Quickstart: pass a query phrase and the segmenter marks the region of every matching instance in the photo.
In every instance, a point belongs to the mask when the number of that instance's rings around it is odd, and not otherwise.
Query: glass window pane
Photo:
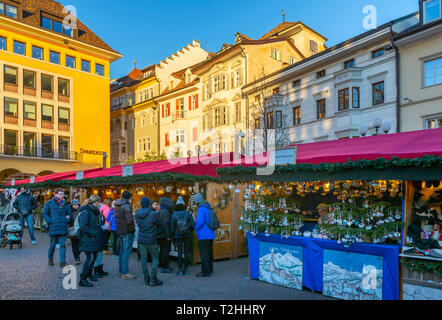
[[[5,116],[16,117],[18,116],[18,101],[17,99],[5,97],[4,104],[4,114]]]
[[[66,56],[66,66],[71,68],[75,68],[76,66],[76,60],[75,58],[70,56]]]
[[[81,70],[86,72],[90,72],[90,62],[85,60],[82,60],[81,65]]]
[[[2,2],[0,2],[0,14],[4,14],[4,3]]]
[[[20,42],[18,41],[14,41],[14,53],[22,55],[25,55],[26,51],[26,47],[25,43]]]
[[[69,96],[69,80],[59,78],[58,81],[58,93],[61,95],[65,96]]]
[[[56,52],[52,51],[50,51],[50,61],[51,63],[60,64],[60,54]]]
[[[99,64],[96,64],[96,74],[102,76],[104,75],[104,66]]]
[[[45,17],[41,17],[41,26],[46,29],[52,30],[52,20],[48,18]]]
[[[8,16],[16,19],[17,17],[17,8],[13,6],[7,5],[6,6],[6,15]]]
[[[439,0],[432,0],[424,2],[424,11],[425,23],[431,22],[433,21],[441,18],[441,1]]]
[[[7,48],[7,42],[6,38],[2,37],[0,37],[0,50],[6,50]]]
[[[63,33],[68,36],[73,37],[73,28],[71,28],[67,25],[63,26]]]
[[[442,82],[442,58],[440,58],[435,61],[435,83],[437,84],[441,84]]]
[[[30,102],[24,101],[24,118],[30,120],[36,120],[36,104],[32,102]]]
[[[23,135],[23,140],[24,154],[28,156],[35,156],[34,152],[36,137],[34,133],[29,133],[25,132]]]
[[[35,89],[35,73],[30,71],[24,70],[23,73],[23,83],[24,87],[28,88]]]
[[[53,120],[53,106],[43,104],[42,107],[42,120],[52,122]]]
[[[59,108],[59,123],[64,124],[69,124],[69,109]]]
[[[62,23],[54,20],[53,23],[53,29],[54,31],[59,33],[63,33],[63,27]]]
[[[42,149],[42,156],[47,158],[48,157],[52,158],[53,156],[53,137],[49,135],[42,135],[42,141],[41,145]]]
[[[42,91],[53,92],[52,85],[53,80],[52,76],[50,76],[42,74],[41,77],[41,89]]]
[[[17,146],[17,132],[15,131],[5,130],[4,134],[5,144],[7,146]]]
[[[33,58],[43,60],[43,52],[44,52],[42,48],[37,47],[33,46],[32,49],[32,56]]]
[[[17,70],[18,69],[6,66],[4,68],[4,80],[6,83],[13,84],[17,85]]]

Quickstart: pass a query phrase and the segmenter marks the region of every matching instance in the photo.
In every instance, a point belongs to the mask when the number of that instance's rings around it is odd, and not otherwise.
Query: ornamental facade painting
[[[259,265],[259,280],[273,284],[295,289],[302,290],[303,270],[303,249],[302,247],[271,243],[269,242],[260,242]]]
[[[349,300],[382,300],[383,278],[383,257],[342,251],[330,250],[324,250],[323,275],[323,295],[329,296],[340,299]]]

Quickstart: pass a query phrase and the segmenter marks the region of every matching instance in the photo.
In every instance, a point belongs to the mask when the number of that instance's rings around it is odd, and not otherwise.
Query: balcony
[[[0,156],[27,157],[45,159],[75,161],[82,162],[82,156],[78,152],[74,152],[41,148],[32,148],[20,147],[13,145],[0,145]]]
[[[279,94],[275,94],[265,99],[265,107],[268,108],[273,108],[282,107],[283,105],[283,99],[284,99],[283,95]]]
[[[127,162],[128,160],[128,156],[126,155],[120,155],[116,154],[118,155],[111,155],[111,161],[114,162]]]
[[[362,69],[357,67],[350,67],[350,68],[339,71],[334,74],[335,78],[335,85],[341,84],[346,82],[357,81],[362,81],[362,77],[361,72],[362,74]]]
[[[172,116],[172,121],[175,121],[183,119],[186,117],[186,111],[178,111],[180,112],[173,113]]]
[[[126,139],[127,137],[127,130],[118,130],[116,131],[112,131],[111,134],[111,140]]]

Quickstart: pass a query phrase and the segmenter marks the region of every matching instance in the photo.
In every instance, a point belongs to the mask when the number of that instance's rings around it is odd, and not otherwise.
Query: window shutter
[[[195,96],[195,109],[198,109],[198,100],[199,96],[197,93]]]
[[[225,108],[226,116],[226,123],[224,124],[229,125],[230,125],[230,107],[226,106]]]
[[[170,110],[171,108],[170,103],[167,103],[167,111],[166,109],[167,112],[166,117],[169,117],[170,115]]]
[[[234,79],[235,73],[233,73],[235,72],[231,73],[231,78],[230,82],[231,80],[230,87],[230,88],[234,88],[235,86],[234,87],[235,84]]]
[[[170,145],[169,142],[169,133],[166,133],[165,136],[165,146],[169,146]]]
[[[180,111],[179,108],[179,100],[176,100],[176,117],[178,117]]]
[[[193,109],[191,108],[192,106],[192,96],[189,96],[189,111]]]
[[[243,85],[243,70],[241,67],[240,72],[239,78],[240,82],[239,85]]]
[[[165,112],[164,108],[164,104],[162,104],[162,117],[163,119],[165,115],[164,110]]]

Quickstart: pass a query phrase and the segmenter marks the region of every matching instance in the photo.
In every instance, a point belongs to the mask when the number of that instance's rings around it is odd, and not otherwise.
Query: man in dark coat
[[[119,277],[122,279],[129,280],[137,278],[129,273],[129,260],[132,249],[134,239],[135,227],[135,223],[131,208],[130,201],[132,197],[131,193],[127,190],[122,193],[122,198],[116,201],[115,202],[114,216],[115,216],[116,231],[119,237],[121,245],[120,247],[119,264]]]
[[[80,275],[80,286],[91,287],[94,285],[87,281],[88,277],[91,281],[97,281],[97,279],[92,273],[95,260],[100,247],[99,233],[103,222],[100,216],[101,214],[98,208],[100,204],[100,200],[98,196],[94,195],[88,200],[88,204],[80,209],[79,216],[80,238],[80,250],[86,254],[86,260],[84,263],[82,272]]]
[[[174,203],[172,199],[166,197],[160,198],[160,202],[159,219],[160,221],[159,244],[160,251],[159,256],[159,265],[162,273],[172,273],[173,269],[169,265],[169,255],[171,247],[171,218],[173,211],[172,212]]]
[[[58,242],[60,247],[59,251],[60,259],[60,267],[66,266],[66,236],[68,232],[68,223],[71,221],[72,217],[71,209],[64,198],[64,191],[58,188],[55,192],[55,197],[51,200],[47,201],[44,207],[42,214],[43,218],[47,221],[49,229],[50,243],[48,254],[48,265],[54,266],[53,259],[55,248]]]
[[[144,281],[145,285],[156,286],[160,285],[164,283],[157,278],[157,271],[159,262],[158,241],[158,235],[160,224],[157,212],[150,207],[150,199],[144,196],[141,200],[141,208],[136,211],[135,215],[135,219],[139,229],[138,236],[138,246],[141,256],[141,263],[144,276]],[[148,252],[152,258],[152,264],[151,273],[149,273],[147,262],[147,256]]]
[[[20,193],[14,202],[13,206],[21,215],[21,223],[23,227],[25,220],[28,228],[32,244],[36,245],[36,240],[34,235],[33,222],[33,212],[37,207],[37,201],[27,188],[21,186]],[[23,238],[23,229],[20,233],[20,237]]]
[[[178,253],[178,265],[179,269],[177,275],[181,276],[188,273],[188,267],[190,263],[190,254],[191,236],[195,226],[195,221],[191,213],[186,210],[186,206],[181,196],[180,196],[177,201],[175,208],[175,211],[172,216],[172,220],[171,224],[173,241],[176,241],[176,245]]]

